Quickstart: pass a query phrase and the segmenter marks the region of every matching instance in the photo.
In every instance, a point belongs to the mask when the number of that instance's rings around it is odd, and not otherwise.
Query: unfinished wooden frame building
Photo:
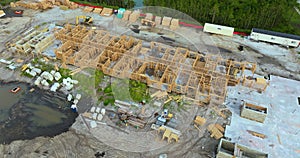
[[[219,56],[209,55],[203,55],[180,47],[176,48],[156,42],[147,42],[131,37],[123,35],[119,37],[111,35],[107,32],[102,30],[90,30],[83,26],[77,26],[65,25],[65,27],[55,33],[55,37],[63,42],[62,46],[55,51],[57,58],[62,60],[62,64],[71,64],[80,67],[90,67],[102,70],[105,74],[119,78],[128,78],[146,83],[148,86],[169,92],[173,92],[185,95],[185,98],[198,104],[207,103],[211,101],[219,103],[223,103],[226,95],[227,85],[239,83],[245,69],[249,69],[254,73],[256,66],[254,63],[240,62],[224,59]],[[240,73],[233,73],[235,71]]]
[[[17,38],[15,40],[12,44],[7,45],[9,49],[13,52],[20,53],[27,53],[32,52],[30,53],[40,54],[48,47],[52,44],[55,38],[54,38],[53,34],[45,34],[45,32],[41,31],[33,31],[24,36],[20,36]]]

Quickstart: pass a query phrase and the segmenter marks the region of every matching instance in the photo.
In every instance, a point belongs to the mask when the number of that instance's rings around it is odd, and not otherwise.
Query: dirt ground
[[[147,40],[152,40],[170,44],[176,46],[182,46],[194,50],[202,52],[208,52],[237,60],[245,60],[258,63],[258,69],[256,73],[263,75],[271,74],[300,80],[299,56],[296,49],[287,49],[272,45],[263,43],[255,43],[240,37],[226,37],[206,34],[199,30],[187,28],[181,28],[176,31],[167,31],[162,27],[157,28],[155,32],[143,31],[139,34],[134,33],[128,28],[131,24],[122,22],[112,17],[101,17],[101,16],[83,12],[79,9],[63,11],[58,8],[55,8],[47,11],[41,12],[30,10],[24,10],[24,17],[0,19],[0,53],[2,52],[0,58],[6,58],[11,55],[5,51],[5,43],[30,28],[45,22],[50,23],[57,22],[59,25],[70,22],[74,24],[76,15],[90,15],[95,19],[94,24],[98,27],[110,31],[114,34],[125,34],[130,35]],[[105,152],[105,157],[157,157],[161,154],[166,154],[170,157],[215,157],[216,146],[219,142],[211,138],[204,126],[200,132],[192,126],[192,123],[188,124],[181,141],[178,143],[167,144],[158,149],[140,152],[135,152],[123,150],[113,147],[118,145],[118,141],[112,140],[109,144],[96,137],[86,127],[81,117],[78,117],[75,123],[68,132],[56,136],[52,138],[44,137],[39,137],[32,140],[19,141],[15,141],[8,145],[0,145],[0,152],[5,158],[24,157],[82,157],[93,158],[97,152]],[[213,113],[209,107],[197,107],[195,114],[210,118],[208,123],[218,123],[222,124],[228,121],[221,118]],[[171,43],[161,38],[161,34],[176,41]],[[242,44],[246,47],[243,52],[239,51],[237,47]],[[7,69],[1,68],[0,71],[3,76],[11,73],[6,73]],[[276,53],[268,53],[269,49]],[[139,140],[131,140],[133,144]],[[81,104],[91,104],[88,101]]]

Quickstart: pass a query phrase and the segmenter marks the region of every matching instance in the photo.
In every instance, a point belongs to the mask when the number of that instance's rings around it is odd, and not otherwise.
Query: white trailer
[[[232,27],[225,26],[213,24],[207,23],[205,23],[204,27],[203,32],[207,32],[217,34],[228,36],[233,36],[234,30],[234,28]]]
[[[257,29],[258,28],[253,28],[250,35],[250,39],[257,41],[259,41],[268,42],[285,46],[296,47],[298,47],[300,42],[300,36],[289,34],[278,32],[271,31],[267,30]]]

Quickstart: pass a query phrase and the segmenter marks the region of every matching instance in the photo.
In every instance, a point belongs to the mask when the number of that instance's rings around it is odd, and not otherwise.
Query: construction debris
[[[249,130],[246,131],[248,132],[252,135],[263,139],[266,138],[266,135],[253,131]]]

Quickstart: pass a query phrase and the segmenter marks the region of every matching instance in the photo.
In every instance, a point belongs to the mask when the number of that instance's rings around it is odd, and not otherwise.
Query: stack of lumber
[[[177,30],[175,29],[179,28],[179,19],[173,19],[171,20],[170,29],[173,30]]]
[[[155,19],[155,24],[158,25],[156,26],[161,25],[162,19],[160,16],[156,16]]]
[[[102,12],[102,8],[95,8],[93,12],[94,13],[100,14]]]
[[[137,20],[140,16],[140,12],[138,11],[134,11],[129,17],[129,21],[132,22],[136,22]]]
[[[122,21],[123,20],[128,21],[130,16],[132,13],[132,11],[126,10],[123,15]]]
[[[140,119],[132,117],[131,117],[126,121],[133,126],[139,127],[140,128],[144,128],[144,127],[146,123],[146,122]]]
[[[210,124],[207,128],[210,133],[211,133],[211,137],[214,137],[215,139],[219,139],[223,137],[224,136],[223,134],[225,130],[221,125],[217,124]]]
[[[172,18],[170,17],[165,17],[167,16],[163,17],[162,24],[164,26],[170,26],[170,25]]]
[[[151,13],[146,13],[146,15],[145,19],[148,20],[152,21],[153,19],[153,14]]]
[[[195,124],[202,126],[206,123],[206,119],[199,116],[196,116],[195,120],[194,121]]]
[[[86,12],[91,12],[95,9],[92,7],[85,7],[83,11]]]
[[[53,8],[54,5],[61,6],[63,7],[61,8],[68,8],[73,9],[78,8],[78,5],[75,3],[68,0],[42,0],[34,2],[29,2],[21,0],[15,3],[11,2],[10,5],[12,8],[17,7],[22,7],[36,10],[40,9],[45,10],[51,8]]]
[[[103,9],[100,15],[103,16],[111,16],[113,13],[113,9],[109,8],[103,8]]]

